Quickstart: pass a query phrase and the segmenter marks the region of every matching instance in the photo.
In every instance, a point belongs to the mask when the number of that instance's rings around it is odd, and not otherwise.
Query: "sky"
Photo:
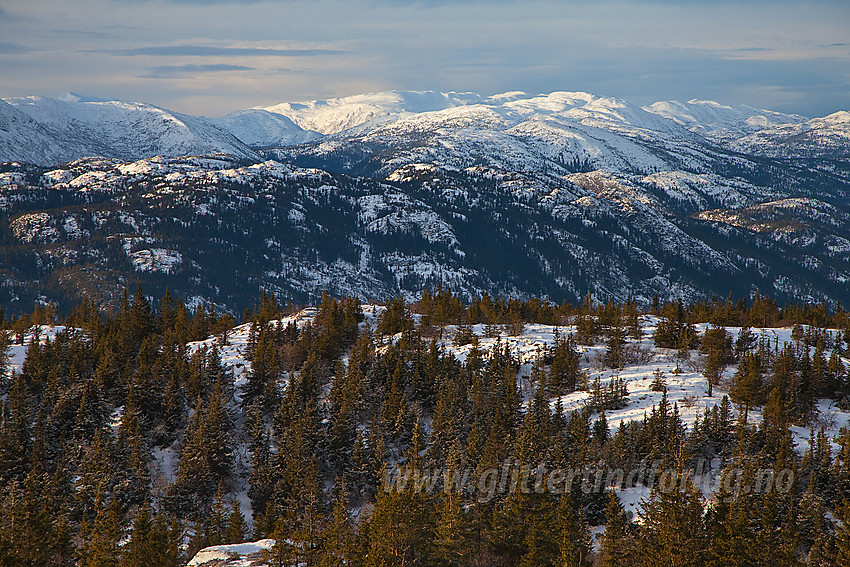
[[[556,91],[584,91],[645,104],[660,100],[715,100],[725,104],[744,104],[814,117],[850,108],[850,1],[718,0],[590,1],[548,0],[291,0],[274,2],[246,0],[0,0],[0,97],[39,95],[58,97],[69,91],[92,97],[146,102],[181,112],[216,117],[238,109],[388,90],[473,91],[485,95],[517,90],[535,94]]]

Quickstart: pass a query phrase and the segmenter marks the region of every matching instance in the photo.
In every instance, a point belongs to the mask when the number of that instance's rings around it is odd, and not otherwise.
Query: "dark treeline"
[[[850,433],[846,429],[833,441],[817,429],[816,400],[827,397],[848,405],[850,382],[843,360],[850,347],[850,318],[843,308],[831,313],[824,305],[778,305],[769,299],[652,304],[659,323],[653,342],[718,386],[726,368],[737,366],[724,399],[687,428],[666,395],[666,377],[659,371],[653,384],[663,398],[643,419],[609,428],[605,413],[628,404],[628,393],[622,381],[591,381],[582,365],[581,345],[605,344],[601,365],[616,369],[647,362],[643,313],[635,302],[596,304],[589,296],[579,305],[483,298],[466,303],[445,289],[424,292],[419,302],[391,301],[371,329],[356,298],[323,298],[310,322],[280,324],[281,317],[297,312],[265,293],[241,317],[250,326],[247,353],[252,368],[243,384],[234,385],[235,369],[223,364],[219,350],[229,345],[235,317],[204,306],[192,311],[169,293],[153,304],[139,289],[110,314],[85,301],[61,321],[67,329],[41,345],[37,325],[60,322],[50,305],[2,325],[1,341],[30,345],[23,369],[0,382],[0,565],[178,566],[203,546],[272,537],[279,541],[267,559],[274,565],[358,566],[429,565],[850,565]],[[630,518],[611,488],[588,491],[595,469],[635,470],[655,462],[680,473],[718,457],[725,467],[721,479],[741,470],[746,480],[762,469],[791,471],[793,482],[787,491],[730,494],[706,508],[702,495],[687,481],[683,490],[663,491],[654,484],[641,518]],[[480,476],[507,464],[520,471],[539,466],[579,472],[566,492],[502,490],[485,499],[473,490],[390,489],[385,483],[392,470],[468,470]],[[523,388],[518,357],[501,340],[484,350],[471,325],[484,324],[484,335],[519,334],[530,321],[561,326],[554,345],[541,349]],[[749,326],[795,326],[788,346],[760,338]],[[567,413],[555,398],[581,389],[591,393],[586,407]],[[791,426],[813,428],[812,444],[802,455],[794,451]],[[592,552],[590,528],[607,526],[598,554]],[[462,362],[440,345],[443,338],[468,349]],[[246,493],[254,513],[250,527],[235,497]],[[174,454],[174,471],[161,471],[162,454]],[[186,343],[216,336],[207,346],[190,349]],[[754,408],[763,408],[758,425],[748,418]],[[727,326],[745,327],[733,342]],[[708,322],[708,330],[698,334],[695,324]]]

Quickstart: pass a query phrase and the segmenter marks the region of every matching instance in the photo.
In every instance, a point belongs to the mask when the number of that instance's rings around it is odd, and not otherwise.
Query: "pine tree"
[[[4,486],[13,481],[22,481],[26,475],[31,442],[31,425],[28,413],[28,399],[24,377],[20,375],[13,376],[7,399],[0,403],[0,481]]]
[[[708,383],[708,396],[711,397],[713,393],[713,388],[720,380],[727,364],[732,361],[732,343],[731,338],[724,327],[711,327],[705,332],[700,345],[700,352],[707,355],[703,373]]]
[[[217,490],[215,498],[203,524],[203,538],[205,546],[213,546],[228,543],[226,540],[226,535],[228,524],[228,516],[225,507],[224,497],[221,482]]]
[[[175,567],[179,564],[180,556],[179,546],[181,542],[182,535],[178,526],[168,526],[161,513],[154,516],[153,510],[146,501],[135,520],[130,539],[122,549],[120,567],[147,567],[152,566]]]
[[[653,374],[653,381],[650,385],[650,390],[657,392],[667,392],[667,387],[666,378],[660,370],[661,369],[657,369]]]
[[[2,328],[2,322],[0,322],[0,379],[5,379],[7,374],[9,358],[8,352],[11,342],[11,336],[8,330]]]
[[[276,405],[278,400],[277,389],[278,381],[282,368],[282,364],[275,341],[274,333],[270,326],[262,326],[260,330],[254,346],[250,352],[250,356],[252,364],[251,371],[243,388],[242,397],[243,408],[255,406],[262,408],[264,412],[270,412]],[[253,334],[257,323],[253,323],[251,328]]]
[[[343,567],[354,564],[358,558],[357,537],[349,517],[347,492],[344,479],[341,479],[335,488],[336,494],[329,524],[322,534],[322,542],[323,552],[320,562],[321,567]]]
[[[558,394],[571,392],[575,390],[577,386],[579,375],[579,368],[580,356],[576,348],[575,342],[572,335],[565,338],[556,338],[552,358],[549,375],[547,382],[553,390],[552,394]]]
[[[463,487],[453,481],[457,478],[462,478],[464,466],[461,456],[461,449],[459,441],[455,438],[446,461],[446,472],[440,501],[436,508],[437,515],[434,546],[434,557],[439,564],[445,567],[462,567],[470,564],[473,551],[472,535],[470,531],[471,523],[464,509],[464,498]]]
[[[713,563],[736,566],[786,566],[797,565],[796,553],[799,548],[798,526],[799,518],[791,496],[773,491],[755,491],[737,490],[736,485],[753,487],[758,463],[741,455],[724,470],[716,500],[706,519],[711,536],[709,550]]]
[[[519,567],[535,567],[554,566],[559,559],[558,555],[559,551],[558,543],[552,536],[551,531],[554,518],[551,501],[541,499],[539,508],[526,521],[526,532],[523,542],[525,551],[518,563]]]
[[[736,373],[734,379],[730,392],[732,399],[742,406],[741,419],[743,425],[747,423],[749,409],[758,403],[761,399],[762,392],[763,370],[761,356],[757,353],[747,353],[743,357]]]
[[[320,472],[317,459],[314,455],[299,477],[301,484],[297,489],[289,508],[289,518],[294,522],[293,529],[289,529],[289,538],[295,545],[297,551],[296,556],[299,561],[308,567],[317,566],[321,543],[321,534],[324,521],[323,506],[323,493],[319,477]]]
[[[837,508],[837,519],[840,523],[836,526],[835,541],[835,550],[834,554],[835,560],[835,565],[850,565],[850,500],[844,499]]]
[[[220,384],[217,382],[205,407],[201,399],[196,402],[195,412],[190,419],[178,467],[177,477],[171,491],[182,501],[182,506],[198,510],[202,508],[211,501],[219,484],[229,482],[233,463],[233,455],[231,444],[232,421],[229,412],[223,403]]]

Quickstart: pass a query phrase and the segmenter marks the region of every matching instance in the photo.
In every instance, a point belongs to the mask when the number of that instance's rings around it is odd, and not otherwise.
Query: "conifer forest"
[[[86,299],[64,314],[51,304],[37,304],[31,312],[0,315],[0,565],[106,567],[228,565],[389,567],[394,566],[850,566],[850,313],[824,304],[780,304],[765,296],[695,301],[598,303],[589,296],[577,305],[540,299],[464,298],[440,287],[424,290],[416,303],[399,299],[380,305],[324,295],[317,306],[285,305],[264,290],[240,317],[207,304],[189,305],[167,291],[157,299],[132,286],[108,313]],[[255,542],[256,552],[240,556],[239,545],[203,564],[201,549]]]

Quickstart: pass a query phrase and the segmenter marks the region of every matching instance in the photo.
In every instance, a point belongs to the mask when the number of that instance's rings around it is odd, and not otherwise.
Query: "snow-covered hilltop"
[[[776,126],[805,122],[806,118],[743,105],[727,106],[711,101],[692,100],[685,103],[674,101],[658,102],[641,108],[624,100],[582,92],[553,92],[549,94],[534,95],[517,91],[486,97],[473,93],[423,91],[419,92],[391,91],[300,103],[287,102],[263,108],[268,112],[286,116],[303,128],[329,135],[356,129],[361,132],[426,113],[436,113],[462,107],[473,107],[472,113],[488,108],[500,116],[505,126],[512,127],[528,119],[560,118],[588,125],[601,125],[613,123],[662,132],[666,131],[677,132],[677,124],[713,140],[724,141]]]
[[[657,102],[643,108],[647,111],[669,119],[684,126],[690,130],[718,143],[727,143],[756,132],[781,126],[794,125],[805,122],[807,118],[794,114],[790,115],[743,105],[727,106],[716,102],[693,99],[685,103],[674,101]]]
[[[476,133],[504,139],[497,144],[524,160],[522,144],[532,144],[538,153],[567,162],[593,161],[597,166],[660,168],[667,160],[651,159],[655,145],[666,151],[672,143],[685,147],[687,153],[699,152],[699,145],[710,144],[741,152],[783,157],[846,154],[848,142],[846,112],[806,122],[806,118],[743,105],[729,106],[710,101],[664,101],[642,107],[620,99],[579,92],[555,92],[537,95],[516,91],[487,97],[473,92],[391,91],[304,102],[285,102],[263,108],[240,110],[218,119],[191,116],[145,104],[88,98],[70,94],[60,99],[41,97],[7,98],[0,106],[0,161],[27,161],[45,166],[93,155],[126,159],[221,152],[252,160],[257,156],[249,147],[288,146],[320,140],[356,139],[365,142],[408,139],[412,134],[437,131],[470,145],[494,142],[476,140]],[[524,162],[529,168],[540,165],[533,159]]]
[[[700,337],[719,330],[728,340],[728,349],[740,352],[722,365],[712,387],[706,378],[710,355],[701,348],[662,348],[655,339],[666,319],[645,313],[636,317],[637,333],[624,335],[620,363],[614,368],[607,362],[612,340],[571,345],[575,350],[578,388],[570,391],[541,390],[546,383],[537,372],[553,373],[555,352],[566,336],[579,336],[579,318],[566,318],[550,323],[445,325],[432,347],[461,364],[484,359],[503,351],[516,363],[510,379],[515,380],[519,415],[534,414],[536,404],[543,400],[553,415],[587,415],[588,423],[604,424],[604,437],[620,435],[625,427],[646,425],[661,408],[670,413],[670,422],[690,436],[704,428],[707,418],[722,416],[728,430],[741,418],[741,431],[776,419],[769,397],[751,406],[734,393],[746,366],[746,355],[765,349],[777,354],[795,352],[825,375],[831,374],[841,382],[850,360],[847,355],[843,330],[808,327],[717,327],[703,322],[694,326]],[[263,512],[253,507],[249,489],[255,481],[255,462],[248,458],[252,449],[243,397],[253,371],[249,356],[253,324],[245,323],[213,336],[186,344],[188,356],[215,356],[230,393],[226,406],[235,417],[231,442],[239,463],[232,472],[232,505],[250,522],[256,522]],[[811,399],[811,416],[807,422],[788,422],[789,448],[805,463],[819,443],[837,453],[841,450],[850,418],[846,404],[830,397]],[[272,539],[242,542],[245,533],[235,543],[205,547],[194,554],[186,567],[258,567],[276,564],[269,555],[276,542]],[[34,344],[59,343],[70,334],[92,340],[86,331],[72,327],[36,325],[27,329],[24,336],[12,334],[9,373],[20,373],[28,350]],[[693,448],[706,468],[693,479],[710,505],[729,490],[729,484],[722,488],[721,467],[734,463],[730,451],[711,448],[711,463]],[[169,446],[160,446],[151,451],[149,467],[156,487],[174,484],[177,471],[187,461],[180,442],[168,439]],[[384,355],[403,342],[402,332],[381,335],[380,323],[387,306],[362,304],[361,333],[382,337],[374,353]],[[625,510],[636,517],[645,510],[651,484],[631,479],[616,491]],[[277,317],[270,322],[271,328],[314,329],[319,308],[307,308],[299,312]],[[344,355],[329,384],[343,380],[354,359],[354,352]],[[276,379],[283,392],[293,387],[298,374],[286,370]],[[331,387],[316,395],[321,412],[332,411]],[[124,418],[124,405],[112,412],[110,428],[121,429]],[[361,520],[369,515],[358,502],[352,515]],[[600,403],[600,396],[617,388],[616,398]],[[426,326],[423,314],[412,313],[414,324]],[[398,453],[388,452],[387,465],[398,464]],[[425,430],[431,443],[438,437],[430,424]],[[603,519],[595,515],[597,531],[601,533]],[[805,464],[793,471],[805,475]],[[772,384],[766,376],[764,386]]]
[[[325,135],[308,143],[282,149],[276,156],[284,160],[301,160],[305,163],[331,164],[332,168],[353,173],[384,176],[403,165],[414,163],[432,163],[457,169],[481,164],[519,171],[555,171],[563,173],[592,169],[631,174],[682,170],[701,173],[729,171],[730,151],[746,155],[789,157],[839,157],[847,154],[847,140],[841,113],[808,122],[806,118],[742,105],[728,106],[709,101],[661,102],[642,107],[625,100],[582,92],[555,92],[536,96],[516,91],[486,98],[474,93],[388,92],[303,103],[285,103],[264,108],[268,112],[281,114],[302,127]],[[247,123],[240,126],[246,131],[251,129]],[[277,146],[287,146],[286,138]],[[798,130],[805,132],[805,143]]]
[[[177,156],[190,154],[225,153],[241,158],[253,160],[257,157],[253,151],[230,133],[207,119],[174,112],[147,104],[85,99],[75,95],[69,95],[60,99],[41,97],[7,98],[0,105],[0,126],[8,125],[7,129],[0,127],[0,161],[25,161],[41,165],[51,165],[87,156],[133,159],[163,155]]]
[[[840,111],[824,117],[794,124],[780,124],[753,133],[735,141],[730,146],[737,151],[759,155],[784,158],[802,156],[813,157],[850,158],[850,112]]]

